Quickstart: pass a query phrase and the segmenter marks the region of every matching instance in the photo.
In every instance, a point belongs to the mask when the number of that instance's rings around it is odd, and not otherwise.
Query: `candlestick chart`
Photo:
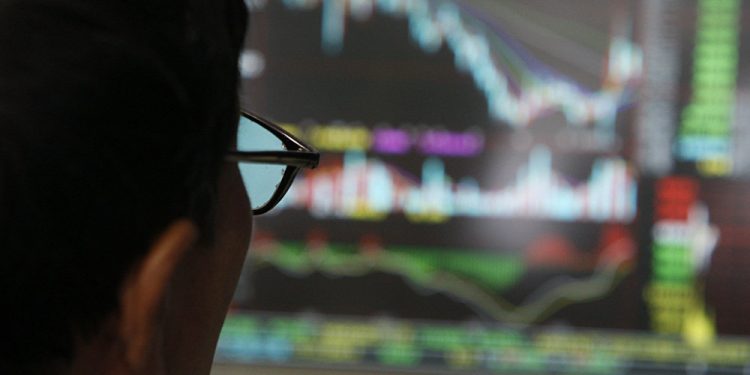
[[[321,152],[319,167],[301,172],[275,210],[254,219],[254,236],[216,357],[231,362],[453,373],[584,373],[588,374],[747,373],[750,363],[750,304],[744,302],[750,290],[749,214],[750,112],[749,28],[741,22],[749,16],[750,4],[735,0],[248,0],[251,20],[241,60],[241,106],[271,120]]]
[[[324,52],[333,55],[341,53],[346,36],[346,23],[348,19],[365,20],[376,13],[408,19],[410,37],[426,53],[434,53],[444,45],[454,54],[456,69],[471,76],[477,88],[485,97],[490,117],[514,127],[530,126],[536,119],[555,111],[561,111],[569,123],[578,126],[594,123],[612,127],[612,121],[620,108],[629,104],[642,69],[641,52],[624,29],[610,36],[605,57],[606,61],[600,90],[591,90],[578,84],[536,59],[505,33],[497,22],[478,15],[478,11],[461,2],[418,0],[383,0],[353,1],[327,0],[286,0],[285,4],[291,9],[321,9],[321,42]]]
[[[597,57],[595,73],[569,53],[550,56],[539,51],[550,47],[525,31],[488,15],[503,7],[508,16],[525,11],[508,2],[496,4],[444,1],[288,1],[256,5],[262,25],[264,17],[285,16],[307,26],[295,34],[258,32],[273,39],[258,42],[255,54],[264,56],[267,72],[247,81],[247,103],[256,102],[286,129],[325,153],[318,169],[302,173],[272,215],[259,221],[255,252],[251,252],[248,273],[277,286],[317,285],[304,294],[325,296],[338,286],[371,285],[367,303],[361,299],[356,314],[385,310],[390,314],[425,318],[482,319],[517,324],[538,324],[554,318],[575,321],[574,307],[612,298],[631,275],[637,254],[630,226],[637,216],[638,176],[629,158],[617,150],[617,138],[628,131],[626,118],[642,73],[641,52],[627,26],[633,10],[619,7],[611,12],[612,23],[589,25],[593,41],[578,42],[579,30],[571,30],[569,22],[546,27],[547,21],[532,16],[529,21],[552,32],[560,29],[559,37]],[[290,304],[279,301],[263,288],[249,286],[240,304],[290,311],[310,310],[329,311],[330,306],[313,298]],[[378,291],[393,282],[405,293],[394,300]],[[441,91],[448,96],[437,105],[421,101]],[[372,48],[358,50],[358,39],[374,41]],[[311,81],[324,82],[312,89],[298,83]],[[437,304],[430,314],[418,302]],[[581,138],[599,147],[579,147]],[[347,107],[320,98],[343,100]],[[607,135],[602,142],[588,132]],[[287,52],[271,46],[288,46]]]

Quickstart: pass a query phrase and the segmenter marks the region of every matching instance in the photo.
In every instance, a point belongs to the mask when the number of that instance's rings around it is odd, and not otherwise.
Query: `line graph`
[[[642,74],[642,50],[630,40],[628,27],[618,27],[613,30],[605,57],[605,69],[599,90],[591,91],[536,59],[497,24],[482,18],[480,12],[458,1],[406,0],[285,0],[284,4],[291,9],[306,10],[321,8],[322,18],[321,38],[324,51],[331,56],[341,53],[345,40],[348,18],[363,22],[376,14],[408,19],[411,39],[426,53],[435,53],[445,45],[454,55],[456,68],[471,76],[476,86],[485,96],[490,117],[516,128],[528,127],[536,120],[558,111],[564,115],[569,124],[576,126],[591,124],[606,128],[611,127],[618,111],[629,104]]]
[[[256,239],[254,251],[249,252],[255,268],[274,266],[291,277],[300,278],[319,272],[331,278],[363,276],[374,271],[397,275],[410,283],[414,290],[425,294],[442,293],[470,307],[479,313],[500,321],[522,324],[528,324],[542,320],[566,306],[600,298],[612,290],[623,276],[626,265],[633,260],[636,251],[634,241],[620,227],[613,227],[603,233],[597,250],[590,255],[579,254],[579,263],[590,263],[592,268],[588,276],[580,278],[561,276],[551,278],[519,303],[511,303],[500,294],[515,285],[523,274],[534,271],[516,255],[483,255],[464,250],[456,252],[433,249],[421,249],[398,246],[383,248],[371,244],[345,245],[317,241],[313,243],[279,242],[267,234]]]
[[[340,217],[367,220],[383,220],[390,214],[401,213],[414,222],[443,222],[454,217],[510,218],[533,218],[563,221],[628,222],[635,216],[637,187],[634,177],[626,162],[618,158],[603,158],[595,161],[588,179],[581,182],[573,182],[565,176],[552,170],[552,156],[547,148],[540,146],[532,151],[526,164],[518,169],[515,180],[506,186],[490,189],[482,189],[474,178],[466,177],[455,183],[446,173],[443,161],[437,158],[429,158],[423,163],[421,179],[417,179],[400,169],[373,158],[368,158],[362,153],[345,153],[340,164],[326,165],[299,178],[279,206],[286,208],[305,209],[318,217]]]

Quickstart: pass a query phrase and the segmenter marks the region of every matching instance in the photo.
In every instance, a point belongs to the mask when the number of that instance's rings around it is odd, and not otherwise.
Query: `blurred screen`
[[[578,374],[747,373],[750,369],[750,66],[748,3],[737,0],[310,0],[246,1],[251,10],[250,27],[241,61],[243,107],[271,119],[323,152],[319,168],[302,173],[278,208],[255,220],[254,241],[216,352],[218,362],[449,373],[574,373]]]

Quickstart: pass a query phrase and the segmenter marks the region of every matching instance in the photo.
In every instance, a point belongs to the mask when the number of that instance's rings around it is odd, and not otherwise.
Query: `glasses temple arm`
[[[226,154],[225,161],[238,162],[257,163],[285,165],[297,167],[314,168],[318,165],[320,156],[318,152],[295,151],[231,151]]]

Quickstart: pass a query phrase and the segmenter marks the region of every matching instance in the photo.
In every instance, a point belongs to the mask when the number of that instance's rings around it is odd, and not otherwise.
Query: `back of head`
[[[216,177],[236,109],[236,53],[242,38],[241,30],[212,28],[209,21],[198,21],[200,12],[230,12],[208,2],[128,2],[94,0],[0,1],[0,257],[0,298],[5,306],[0,311],[3,337],[0,341],[0,373],[4,367],[19,368],[52,360],[71,358],[74,339],[94,332],[105,315],[117,309],[117,295],[123,275],[132,267],[160,231],[176,217],[190,217],[207,229],[213,203]],[[211,39],[210,32],[226,32],[227,39]],[[234,45],[211,45],[209,40],[227,40]]]

